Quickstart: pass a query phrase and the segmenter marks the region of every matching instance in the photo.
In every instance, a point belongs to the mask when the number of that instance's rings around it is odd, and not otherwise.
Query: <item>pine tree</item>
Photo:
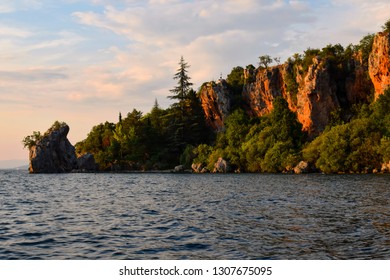
[[[184,111],[184,109],[187,97],[192,88],[190,87],[193,85],[190,81],[191,78],[188,75],[188,69],[190,66],[184,60],[183,56],[182,55],[179,63],[179,67],[175,75],[174,74],[174,79],[177,80],[177,86],[171,90],[170,91],[173,95],[169,96],[170,99],[178,99],[178,104],[181,110]]]

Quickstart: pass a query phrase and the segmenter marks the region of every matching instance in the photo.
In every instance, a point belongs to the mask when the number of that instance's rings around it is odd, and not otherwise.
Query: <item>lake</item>
[[[143,259],[361,259],[390,259],[390,175],[330,175],[314,174],[304,175],[260,174],[180,174],[158,173],[96,174],[29,174],[24,171],[12,171],[0,170],[0,259],[78,259]]]

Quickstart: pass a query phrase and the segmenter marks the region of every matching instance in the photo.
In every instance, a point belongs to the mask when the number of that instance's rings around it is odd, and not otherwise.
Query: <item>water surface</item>
[[[52,175],[34,174],[18,171],[0,171],[0,259],[390,259],[390,175],[323,175],[213,174],[60,174]]]

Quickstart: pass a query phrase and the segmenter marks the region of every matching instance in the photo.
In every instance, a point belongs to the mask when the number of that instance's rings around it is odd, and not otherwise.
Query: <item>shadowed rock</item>
[[[84,171],[96,171],[97,167],[92,154],[85,155],[77,159],[74,146],[69,141],[67,138],[70,128],[67,124],[56,122],[44,135],[31,146],[29,148],[29,173],[61,173],[70,172],[75,170]]]

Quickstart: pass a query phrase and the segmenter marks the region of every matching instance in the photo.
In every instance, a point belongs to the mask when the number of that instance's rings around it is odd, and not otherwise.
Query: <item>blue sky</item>
[[[258,56],[266,54],[286,60],[290,56],[309,47],[323,47],[329,43],[356,44],[366,34],[380,31],[383,24],[389,17],[390,1],[336,0],[304,1],[262,0],[216,1],[153,0],[147,1],[125,0],[1,0],[0,8],[0,160],[15,159],[28,160],[28,151],[22,148],[21,139],[36,130],[45,131],[55,120],[66,121],[71,127],[69,138],[73,144],[85,138],[93,125],[106,121],[117,121],[118,113],[126,114],[135,108],[147,113],[153,105],[156,98],[162,107],[168,107],[171,101],[167,97],[175,82],[172,78],[176,70],[181,54],[191,66],[189,72],[196,90],[203,82],[218,79],[221,73],[225,77],[234,66],[257,65]]]

